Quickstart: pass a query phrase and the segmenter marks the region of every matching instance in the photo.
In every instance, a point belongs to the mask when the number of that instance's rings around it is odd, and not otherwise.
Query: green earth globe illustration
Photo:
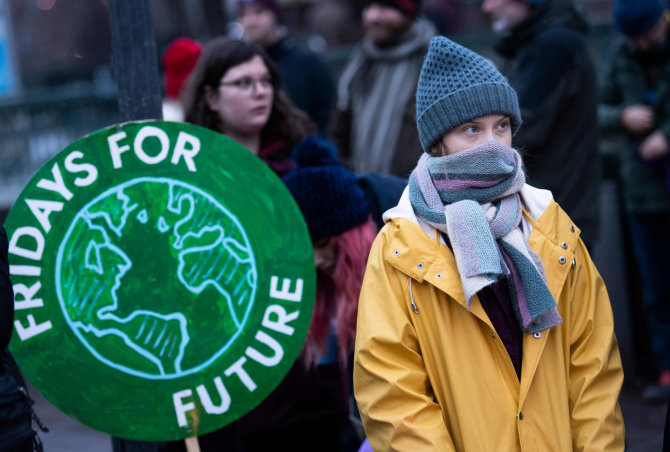
[[[124,373],[148,379],[173,379],[205,369],[227,350],[241,333],[253,305],[257,282],[256,264],[246,233],[237,218],[214,198],[196,187],[170,178],[141,177],[127,181],[107,190],[83,207],[73,219],[59,247],[56,259],[55,282],[59,304],[70,327],[79,340],[99,361]]]

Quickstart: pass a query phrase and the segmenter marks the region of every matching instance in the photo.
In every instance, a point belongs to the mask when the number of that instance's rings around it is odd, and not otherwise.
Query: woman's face
[[[274,96],[271,75],[262,58],[257,55],[247,61],[232,67],[222,75],[218,88],[206,88],[206,100],[210,109],[219,115],[223,124],[222,133],[237,136],[251,136],[258,135],[267,123],[271,113]]]
[[[332,275],[335,269],[337,257],[333,241],[329,236],[313,243],[314,258],[316,267],[327,275]]]
[[[445,154],[454,154],[463,151],[492,140],[497,141],[507,146],[511,146],[512,136],[511,122],[508,116],[499,114],[494,114],[476,118],[461,124],[444,135],[441,140]]]

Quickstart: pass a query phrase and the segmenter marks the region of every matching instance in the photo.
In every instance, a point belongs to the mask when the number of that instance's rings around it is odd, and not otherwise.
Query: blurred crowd
[[[359,296],[371,247],[385,220],[384,213],[412,191],[410,180],[416,178],[417,192],[425,193],[418,174],[423,157],[442,150],[439,137],[465,123],[467,134],[481,133],[489,124],[470,121],[501,113],[508,122],[497,122],[522,156],[526,180],[537,188],[549,190],[571,221],[588,262],[598,239],[603,158],[598,149],[601,136],[620,136],[616,158],[623,224],[635,282],[628,309],[642,315],[653,361],[645,376],[644,399],[665,404],[670,396],[670,288],[663,278],[670,273],[670,68],[670,13],[665,0],[616,0],[613,17],[618,36],[598,66],[588,42],[589,25],[570,0],[484,0],[480,6],[498,37],[494,50],[502,63],[498,68],[475,73],[468,64],[492,64],[457,47],[435,50],[435,36],[459,26],[448,1],[366,0],[356,9],[362,36],[337,72],[316,52],[318,44],[297,39],[285,23],[281,3],[275,0],[238,0],[228,34],[202,43],[185,35],[171,42],[162,57],[165,119],[196,124],[220,132],[245,146],[281,177],[304,215],[312,241],[317,272],[317,294],[313,318],[302,354],[286,377],[263,403],[235,423],[200,438],[201,450],[219,450],[218,445],[227,444],[227,450],[300,450],[341,451],[371,450],[365,430],[385,422],[368,406],[362,420],[354,396],[354,366],[363,375],[361,360],[354,364]],[[512,334],[502,339],[520,380],[521,376],[521,341]],[[497,331],[518,331],[511,311],[493,313],[485,307]],[[457,58],[454,69],[427,65],[429,49],[441,58]],[[597,290],[578,280],[569,290],[582,293],[573,303],[592,297]],[[147,450],[137,442],[115,439],[115,451]],[[164,443],[152,450],[183,450],[183,443]],[[457,251],[461,245],[446,231],[442,241]],[[606,417],[616,431],[619,420],[614,408]],[[498,285],[479,298],[498,297]],[[561,256],[560,265],[583,265]],[[375,354],[362,343],[356,353]],[[323,30],[332,38],[347,30]],[[409,284],[412,310],[418,314],[422,306],[416,307]],[[598,442],[597,433],[578,440]],[[557,244],[566,250],[572,246],[567,241]],[[371,320],[380,313],[367,309]],[[593,272],[595,267],[584,266],[582,272]],[[596,314],[592,323],[603,322]]]
[[[199,124],[219,131],[246,145],[281,175],[289,174],[286,182],[298,201],[312,233],[321,294],[325,288],[333,292],[329,303],[318,297],[317,310],[324,318],[315,317],[310,338],[317,341],[311,359],[329,356],[327,344],[339,346],[340,380],[351,378],[347,357],[352,352],[355,317],[343,314],[354,312],[363,267],[346,271],[356,273],[355,286],[345,289],[334,272],[344,272],[343,250],[353,255],[352,245],[336,238],[355,223],[362,224],[371,212],[362,206],[376,206],[377,226],[382,226],[380,205],[393,206],[422,152],[421,131],[417,129],[417,84],[431,39],[442,31],[459,27],[448,2],[423,2],[411,0],[366,1],[360,8],[360,26],[364,34],[337,73],[327,66],[320,55],[296,39],[283,21],[281,5],[273,0],[239,0],[230,36],[203,43],[181,38],[169,45],[163,58],[166,87],[166,117]],[[668,271],[670,216],[670,42],[668,6],[662,0],[616,1],[613,19],[619,36],[597,67],[588,40],[589,24],[569,0],[483,0],[481,8],[499,37],[494,49],[502,63],[500,69],[517,93],[523,124],[514,136],[514,147],[522,152],[528,182],[537,187],[547,189],[579,228],[582,241],[591,253],[598,239],[600,190],[603,164],[599,149],[600,136],[623,136],[616,158],[626,239],[637,280],[630,308],[644,316],[653,360],[643,395],[647,400],[666,400],[670,394],[670,291],[662,278]],[[322,436],[343,428],[341,447],[332,450],[355,449],[346,417],[357,418],[344,401],[352,390],[345,387],[337,390],[341,397],[322,418],[303,410],[310,423],[282,415],[280,419],[249,423],[275,427],[296,438],[287,425]],[[302,169],[296,150],[328,146],[327,166]],[[292,138],[281,134],[293,127],[274,128],[278,111],[307,113],[295,116]],[[300,182],[300,189],[319,193],[306,206],[294,183],[310,171],[311,179]],[[334,225],[352,216],[358,219],[327,233],[314,233],[315,223]],[[336,176],[351,185],[347,194],[338,193],[327,181]],[[239,58],[229,61],[224,55],[246,45],[251,49]],[[301,375],[303,387],[312,387],[316,375],[313,370]],[[373,233],[354,248],[365,255]],[[286,110],[271,106],[286,97]],[[306,133],[320,136],[309,139],[297,144]],[[206,120],[202,109],[219,118]],[[183,116],[173,107],[183,101]],[[319,303],[333,304],[323,312]],[[366,201],[361,188],[372,194]],[[317,418],[328,424],[316,426]],[[329,343],[324,337],[335,334]]]

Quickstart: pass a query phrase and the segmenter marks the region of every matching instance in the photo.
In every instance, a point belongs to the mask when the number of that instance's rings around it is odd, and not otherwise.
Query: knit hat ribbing
[[[517,95],[506,79],[492,64],[476,53],[442,36],[432,38],[418,81],[416,98],[417,124],[420,140],[424,151],[429,152],[432,146],[446,133],[458,125],[475,118],[492,114],[503,114],[510,117],[513,134],[518,130],[522,122]]]
[[[315,242],[323,238],[338,235],[366,221],[370,215],[370,209],[363,190],[358,184],[358,179],[355,174],[344,168],[336,157],[336,151],[328,142],[309,134],[294,150],[293,157],[298,166],[284,177],[284,182],[296,201],[307,224],[311,238]]]
[[[642,35],[651,30],[663,13],[665,8],[663,0],[618,0],[615,6],[614,17],[617,30],[621,33],[629,37],[636,37]]]

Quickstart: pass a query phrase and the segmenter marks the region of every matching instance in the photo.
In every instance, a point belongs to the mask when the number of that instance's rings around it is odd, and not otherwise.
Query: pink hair
[[[346,366],[348,354],[353,350],[355,337],[358,302],[369,251],[376,236],[377,227],[369,217],[367,221],[330,239],[337,257],[332,277],[317,270],[317,287],[315,304],[305,349],[305,361],[308,366],[316,364],[320,358],[327,353],[332,328],[331,319],[335,318],[334,328],[337,336],[338,358],[341,365]]]

